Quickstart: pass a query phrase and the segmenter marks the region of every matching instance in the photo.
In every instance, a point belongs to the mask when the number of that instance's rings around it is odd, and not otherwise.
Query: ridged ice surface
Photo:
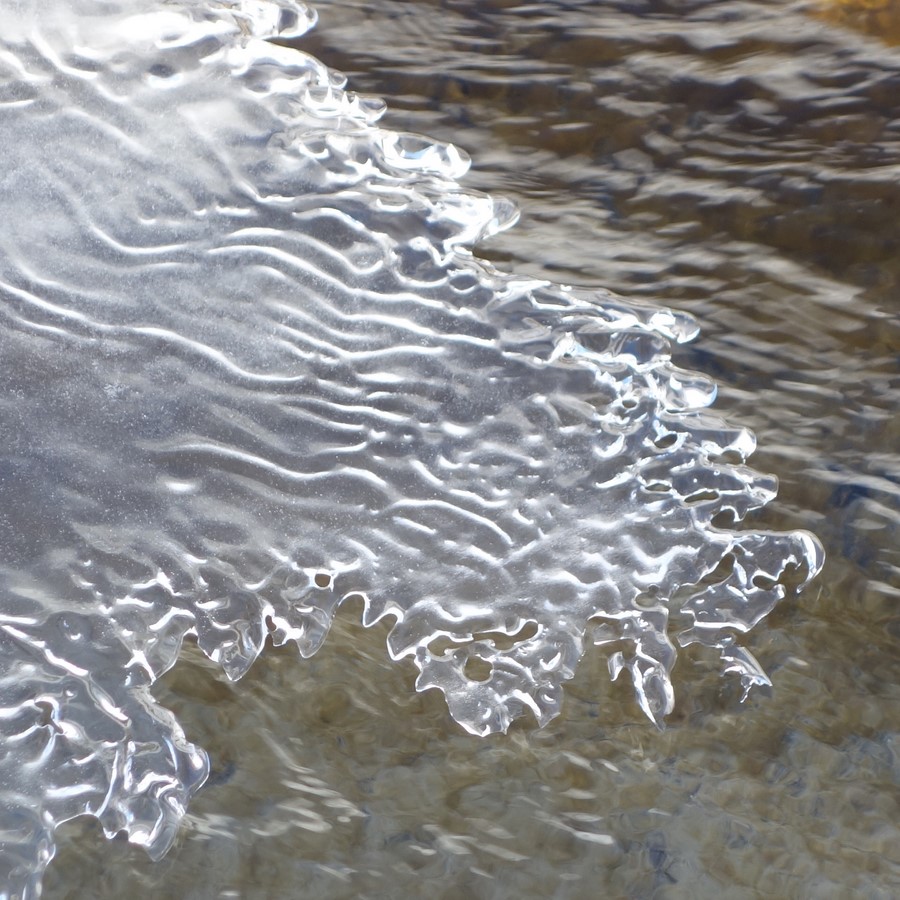
[[[747,689],[768,679],[733,636],[754,627],[784,594],[784,571],[798,566],[808,581],[821,565],[821,550],[810,534],[733,531],[730,526],[774,497],[775,481],[744,466],[754,438],[704,411],[715,395],[708,379],[672,365],[671,346],[694,336],[695,324],[682,314],[502,274],[477,261],[467,248],[515,220],[511,206],[459,186],[468,163],[460,150],[378,127],[381,104],[344,91],[342,78],[308,55],[266,40],[303,34],[314,16],[288,1],[3,3],[0,57],[0,564],[2,881],[11,895],[36,895],[58,823],[88,812],[158,857],[168,849],[190,796],[207,776],[206,756],[152,698],[149,685],[174,663],[187,634],[234,679],[245,673],[270,637],[309,656],[320,647],[343,598],[363,597],[366,625],[391,617],[390,654],[415,660],[418,689],[440,688],[456,721],[476,735],[500,731],[529,710],[542,725],[560,711],[563,689],[588,643],[608,644],[612,677],[627,670],[646,715],[659,722],[672,708],[676,645],[698,642],[714,648]]]

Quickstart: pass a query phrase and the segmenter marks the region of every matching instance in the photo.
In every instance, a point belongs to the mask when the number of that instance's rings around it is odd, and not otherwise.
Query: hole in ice
[[[428,650],[433,657],[438,658],[445,656],[448,651],[467,646],[472,642],[491,642],[496,650],[506,653],[518,644],[528,641],[538,635],[540,629],[535,622],[528,621],[512,634],[499,631],[473,632],[471,640],[456,640],[448,636],[440,636],[428,644]]]
[[[728,552],[721,560],[714,570],[704,577],[694,586],[689,589],[693,592],[698,588],[705,587],[725,580],[733,570],[736,560],[734,554]]]
[[[54,710],[52,704],[46,701],[39,700],[34,703],[40,713],[39,725],[42,727],[47,727],[58,733],[63,732],[54,717]]]
[[[538,634],[539,629],[536,623],[528,621],[518,631],[511,635],[498,631],[478,632],[472,635],[474,641],[491,641],[499,651],[507,651],[511,649],[517,644],[530,640]]]
[[[487,681],[491,676],[493,668],[489,662],[478,657],[473,656],[468,658],[464,666],[464,674],[470,681],[481,682]]]
[[[324,572],[318,572],[314,577],[314,582],[317,587],[325,589],[327,588],[331,588],[333,584],[333,575],[330,573],[322,571]]]
[[[738,521],[738,517],[733,509],[727,507],[717,511],[710,521],[711,527],[722,530],[733,528]]]
[[[658,586],[653,585],[648,591],[639,595],[634,602],[636,606],[647,609],[651,609],[660,605],[660,594]]]
[[[694,504],[709,501],[713,501],[719,499],[720,496],[718,492],[710,490],[701,490],[689,495],[685,498],[685,502],[689,504]]]
[[[711,586],[726,581],[732,573],[737,559],[732,552],[724,555],[715,568],[695,583],[683,586],[673,594],[670,603],[672,608],[677,608],[685,603],[690,603],[692,598]]]
[[[761,574],[759,574],[753,577],[752,582],[754,586],[763,590],[772,590],[778,583],[776,580]]]
[[[441,636],[432,641],[428,645],[428,652],[435,658],[440,658],[445,656],[448,650],[455,649],[463,645],[449,637],[445,636]]]

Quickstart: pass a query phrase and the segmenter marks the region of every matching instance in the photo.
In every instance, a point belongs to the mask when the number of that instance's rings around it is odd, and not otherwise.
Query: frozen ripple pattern
[[[270,637],[309,656],[321,646],[342,599],[362,597],[366,625],[391,617],[389,653],[416,662],[418,689],[439,688],[456,720],[475,735],[501,731],[529,710],[542,725],[559,712],[563,690],[588,642],[609,645],[611,675],[628,671],[645,714],[657,722],[670,711],[676,644],[708,644],[749,689],[767,676],[733,637],[753,627],[782,597],[784,571],[797,565],[810,579],[821,565],[821,548],[809,533],[758,533],[725,528],[774,497],[775,482],[745,466],[754,438],[707,413],[714,385],[671,364],[671,345],[692,338],[696,325],[681,314],[502,274],[471,256],[471,245],[516,219],[511,205],[460,186],[468,161],[458,149],[380,127],[382,103],[344,91],[344,79],[311,57],[268,39],[300,35],[315,22],[312,12],[288,0],[4,2],[0,63],[0,424],[0,577],[2,876],[8,895],[35,896],[58,823],[84,813],[161,856],[207,770],[206,758],[150,693],[152,682],[175,662],[187,634],[234,679],[245,673]]]

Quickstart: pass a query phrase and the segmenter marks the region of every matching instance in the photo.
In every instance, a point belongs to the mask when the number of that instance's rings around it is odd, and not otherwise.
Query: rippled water
[[[109,844],[83,819],[62,828],[45,896],[893,896],[897,884],[897,51],[821,20],[812,8],[779,4],[320,3],[321,25],[295,43],[351,75],[351,86],[388,96],[387,126],[456,141],[476,160],[465,185],[508,195],[524,210],[523,222],[480,248],[505,271],[599,287],[655,302],[648,311],[486,274],[446,279],[447,259],[433,249],[496,227],[505,207],[454,195],[451,181],[462,170],[452,151],[422,158],[416,143],[387,144],[385,208],[374,207],[367,158],[353,142],[329,146],[344,164],[334,206],[352,216],[296,208],[298,170],[259,165],[270,124],[251,97],[296,95],[298,80],[325,70],[234,54],[211,72],[247,73],[242,107],[215,116],[215,78],[188,115],[194,147],[185,188],[185,143],[158,126],[173,113],[91,91],[89,54],[60,61],[39,44],[25,69],[36,85],[55,69],[57,94],[42,88],[47,118],[22,115],[33,134],[59,134],[52,100],[85,85],[81,109],[103,112],[119,131],[98,130],[95,147],[67,156],[46,142],[38,154],[50,174],[24,193],[75,224],[54,234],[46,258],[45,218],[5,236],[3,251],[33,280],[17,288],[3,382],[17,391],[3,409],[13,435],[28,434],[4,473],[5,580],[22,621],[55,589],[57,606],[30,641],[53,650],[76,626],[102,647],[97,621],[73,618],[73,583],[102,601],[131,596],[135,632],[173,607],[211,610],[199,645],[238,675],[255,654],[261,630],[228,630],[263,611],[314,650],[325,624],[315,611],[360,592],[378,609],[377,583],[431,599],[397,650],[424,645],[418,664],[473,731],[507,726],[499,716],[496,683],[465,658],[519,666],[499,709],[561,714],[542,731],[531,720],[483,740],[459,731],[438,693],[413,691],[413,663],[391,664],[384,647],[389,625],[359,622],[360,600],[342,608],[326,641],[310,660],[269,649],[242,680],[232,684],[194,648],[152,691],[209,754],[213,773],[158,864],[127,844]],[[673,665],[678,696],[666,729],[657,733],[628,691],[607,681],[605,655],[590,648],[561,695],[517,694],[529,671],[541,672],[542,620],[522,584],[549,592],[577,630],[596,609],[569,592],[563,574],[602,581],[578,550],[603,540],[612,594],[604,610],[629,609],[646,639],[665,603],[639,592],[660,581],[642,563],[690,534],[688,563],[704,571],[734,547],[665,499],[691,496],[700,452],[749,450],[745,433],[680,417],[677,397],[705,398],[702,381],[672,376],[662,338],[689,333],[687,321],[660,315],[665,307],[693,312],[702,337],[674,351],[681,370],[705,372],[720,384],[717,408],[760,440],[753,464],[782,479],[778,499],[753,518],[753,529],[809,529],[823,537],[830,557],[816,588],[791,596],[742,640],[775,682],[742,705],[740,679],[719,679],[712,656],[658,639],[636,681],[647,712],[657,716],[670,702],[663,674]],[[490,485],[536,492],[520,482],[541,459],[561,538],[501,574],[472,559],[471,547],[500,559],[489,537],[445,511],[421,522],[422,506],[410,518],[441,538],[365,522],[368,495],[329,462],[325,497],[304,500],[290,474],[316,475],[320,449],[344,446],[351,466],[359,443],[347,399],[320,387],[377,383],[375,410],[458,427],[442,435],[439,455],[419,434],[387,428],[364,468],[404,499],[425,498],[395,460],[487,466]],[[592,370],[606,373],[603,423],[618,464],[637,465],[644,486],[666,485],[635,506],[633,494],[599,493],[615,521],[599,521],[570,474],[599,446],[579,427],[599,400],[564,335],[577,333]],[[203,764],[159,710],[130,685],[122,704],[152,743],[163,721],[174,741],[162,754],[197,772],[179,782],[190,791]],[[102,188],[142,168],[151,135],[169,192],[138,189],[128,234]],[[207,83],[173,40],[169,66],[145,73],[121,56],[120,83],[146,78],[148,98]],[[622,441],[649,403],[650,420],[684,424],[688,438],[650,452]],[[330,110],[335,94],[307,97],[308,118],[370,122],[376,107]],[[455,498],[448,508],[498,509],[444,470],[440,485]],[[479,355],[430,354],[424,335],[483,340]],[[771,495],[765,482],[748,472],[734,482],[729,501]],[[346,535],[378,554],[378,570],[347,564]],[[103,655],[92,680],[115,691],[123,661]],[[57,186],[97,173],[98,195],[67,196]],[[164,668],[177,647],[178,615],[150,670]],[[267,203],[248,205],[246,189],[221,201],[221,183],[257,187]],[[215,551],[215,562],[184,574],[185,550]],[[447,290],[490,315],[449,315]],[[550,405],[528,413],[537,370]],[[68,724],[48,698],[42,733]],[[202,270],[233,302],[227,309],[194,273]],[[119,258],[116,279],[84,258]],[[671,560],[663,584],[690,581]],[[133,138],[134,156],[103,153]],[[378,259],[405,246],[383,277]],[[727,490],[721,469],[703,489]],[[373,321],[371,300],[394,302]]]

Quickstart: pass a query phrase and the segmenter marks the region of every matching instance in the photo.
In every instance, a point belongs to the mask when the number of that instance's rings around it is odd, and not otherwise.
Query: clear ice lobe
[[[207,775],[207,759],[149,692],[153,681],[174,664],[187,634],[235,680],[245,673],[270,637],[310,657],[321,645],[343,598],[363,596],[365,625],[392,618],[388,651],[418,666],[417,688],[442,690],[455,721],[476,735],[502,731],[529,710],[542,725],[559,713],[563,689],[588,643],[610,645],[610,673],[629,673],[642,709],[657,723],[672,709],[676,644],[705,643],[749,689],[767,676],[733,636],[752,628],[783,597],[782,574],[795,565],[814,577],[822,550],[811,534],[733,531],[710,524],[724,510],[736,521],[774,497],[775,482],[745,466],[754,438],[705,411],[716,393],[709,380],[671,364],[671,345],[694,337],[696,324],[686,315],[498,273],[467,249],[516,219],[511,205],[460,186],[468,161],[458,149],[379,126],[383,103],[346,92],[343,79],[314,58],[266,39],[300,35],[315,22],[309,9],[287,0],[0,2],[4,25],[0,50],[0,413],[0,714],[2,718],[0,882],[7,896],[36,897],[58,823],[86,813],[160,857],[170,844],[190,797]]]

